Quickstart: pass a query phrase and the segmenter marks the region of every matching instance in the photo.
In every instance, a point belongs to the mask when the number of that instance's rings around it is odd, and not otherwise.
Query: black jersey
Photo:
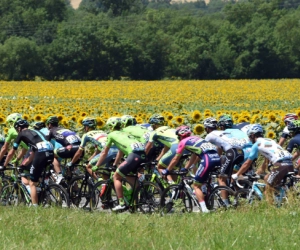
[[[68,129],[63,128],[59,127],[54,127],[50,129],[49,138],[49,140],[54,139],[63,146],[65,147],[69,145],[79,145],[81,141],[79,137],[76,134],[76,133]]]
[[[38,131],[33,130],[29,129],[23,129],[18,135],[13,144],[13,149],[16,150],[21,142],[24,142],[27,146],[31,148],[33,152],[37,152],[35,151],[42,152],[49,151],[53,150],[53,147],[51,143],[47,141],[46,140],[43,135],[43,134]]]
[[[298,134],[294,136],[290,141],[287,147],[287,151],[289,151],[290,153],[294,150],[293,149],[297,148],[295,149],[300,149],[300,134]]]

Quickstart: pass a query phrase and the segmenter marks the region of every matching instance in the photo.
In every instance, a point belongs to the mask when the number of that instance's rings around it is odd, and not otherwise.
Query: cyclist
[[[175,156],[179,141],[175,133],[175,130],[167,126],[164,126],[165,121],[163,115],[155,114],[150,117],[149,122],[154,130],[150,134],[149,140],[145,149],[147,156],[153,147],[155,143],[162,143],[164,146],[160,154],[156,159],[158,163],[157,167],[159,172],[163,175],[167,177],[169,184],[174,182],[171,176],[167,174],[166,168],[167,168],[174,156]]]
[[[13,147],[8,154],[3,167],[6,167],[12,158],[14,154],[21,142],[25,143],[32,151],[32,154],[22,163],[23,168],[31,164],[30,171],[30,182],[29,180],[31,198],[33,207],[38,205],[38,198],[36,188],[37,185],[42,172],[47,165],[52,162],[54,158],[53,147],[51,143],[46,140],[42,133],[36,130],[28,129],[29,123],[23,119],[19,119],[14,123],[14,127],[17,131],[18,135],[13,144]]]
[[[269,161],[273,164],[274,167],[269,174],[266,175],[264,179],[267,184],[267,190],[271,190],[271,187],[276,187],[288,172],[293,171],[292,155],[288,151],[284,150],[281,146],[274,141],[268,138],[263,138],[264,132],[263,127],[259,124],[253,124],[249,129],[247,133],[249,137],[253,144],[250,154],[248,158],[243,164],[239,171],[231,177],[235,180],[249,168],[253,160],[257,158],[259,153],[264,156],[265,159],[262,165],[261,169],[258,173],[264,172],[265,171]]]
[[[8,116],[7,115],[6,122],[9,128],[8,132],[5,138],[5,141],[2,147],[1,146],[0,157],[0,162],[1,162],[5,161],[3,160],[8,151],[10,143],[11,143],[17,138],[18,134],[14,127],[13,126],[14,124],[17,120],[22,118],[22,115],[18,113],[13,113]],[[22,149],[19,153],[14,161],[11,162],[14,163],[18,164],[26,153],[28,149],[28,148],[25,143],[21,142],[20,146]],[[24,182],[26,179],[25,177],[25,179]]]
[[[231,177],[234,165],[238,165],[244,161],[244,155],[243,148],[250,142],[248,138],[242,136],[237,138],[233,136],[233,133],[226,131],[217,131],[218,124],[217,120],[212,117],[204,120],[204,126],[207,133],[205,140],[217,146],[219,155],[221,155],[223,151],[226,157],[222,157],[221,164],[221,176],[223,175],[225,176],[218,179],[220,185],[226,185],[226,180]],[[225,204],[229,206],[228,196],[227,192],[223,189],[221,195]],[[238,134],[243,133],[242,131],[236,129],[232,129]]]
[[[88,143],[92,143],[95,148],[93,155],[89,157],[88,161],[89,161],[86,167],[88,172],[92,176],[96,179],[98,177],[92,172],[96,170],[95,166],[102,152],[106,145],[107,139],[107,135],[104,131],[100,130],[96,130],[97,124],[97,120],[92,117],[88,117],[83,119],[82,124],[84,127],[85,134],[82,137],[80,146],[76,153],[72,159],[66,166],[70,167],[78,161],[82,155],[85,147]],[[102,167],[108,167],[112,160],[116,157],[118,150],[115,146],[112,146],[108,152],[108,154],[101,166]]]
[[[5,142],[5,138],[1,133],[0,136],[0,151],[3,146]],[[4,160],[3,158],[0,162],[0,165],[2,165],[4,161]]]
[[[123,131],[132,135],[138,140],[146,146],[147,142],[148,143],[151,132],[147,129],[142,126],[135,126],[137,125],[136,120],[135,118],[129,115],[125,115],[121,117],[122,127],[122,131]],[[155,160],[157,156],[160,152],[162,148],[161,144],[155,143],[154,144],[150,151],[147,155],[147,161],[151,161]]]
[[[45,122],[43,122],[39,121],[41,122],[36,122],[32,125],[33,129],[37,130],[43,133],[44,137],[48,140],[49,140],[50,131],[46,128],[46,126]],[[54,170],[56,173],[56,177],[55,177],[57,185],[58,183],[59,185],[64,178],[62,174],[59,162],[56,158],[54,158],[53,165]],[[62,145],[54,140],[55,139],[51,139],[50,142],[53,146],[54,148],[58,148],[62,147]],[[27,154],[31,152],[31,151],[27,153]]]
[[[219,116],[218,126],[221,130],[230,129],[238,129],[246,133],[250,124],[249,122],[244,122],[236,124],[233,124],[233,121],[231,116],[227,114],[226,114]]]
[[[296,151],[293,155],[293,156],[292,160],[294,161],[296,159],[300,156],[300,121],[298,120],[289,121],[287,127],[292,137],[292,138],[289,142],[286,149],[287,149],[288,152],[292,153],[295,148],[296,150]],[[295,169],[298,173],[299,168],[298,161]],[[299,173],[296,177],[300,177]]]
[[[121,163],[117,169],[113,177],[114,179],[114,184],[119,201],[119,205],[114,208],[113,207],[113,211],[123,210],[126,206],[124,199],[122,184],[122,178],[126,178],[126,175],[131,172],[136,172],[141,163],[144,163],[146,157],[144,144],[140,142],[133,136],[125,132],[120,131],[122,126],[121,118],[117,117],[112,117],[107,120],[106,124],[111,131],[108,135],[107,140],[106,146],[101,154],[99,159],[96,165],[98,167],[102,165],[106,158],[110,149],[113,144],[119,149],[117,156],[114,162],[115,167],[120,161],[125,154],[127,156],[124,162]],[[130,184],[134,186],[134,182]],[[130,178],[127,180],[131,182]]]
[[[209,173],[217,167],[221,166],[221,162],[217,150],[216,146],[211,143],[206,141],[198,136],[191,136],[192,134],[190,127],[186,126],[181,126],[176,129],[176,134],[180,142],[179,142],[175,157],[171,161],[167,169],[167,173],[178,163],[184,151],[187,150],[193,154],[190,160],[186,165],[184,169],[187,169],[198,160],[198,156],[201,160],[199,166],[195,174],[195,180],[193,188],[194,188],[196,196],[203,212],[208,213],[209,211],[206,206],[204,199],[204,195],[201,189],[202,184],[208,179]]]
[[[298,116],[296,114],[292,113],[289,113],[284,116],[283,120],[286,126],[284,127],[286,128],[284,128],[282,133],[278,144],[281,146],[283,145],[288,138],[290,138],[290,131],[288,129],[288,123],[295,120],[298,120]]]

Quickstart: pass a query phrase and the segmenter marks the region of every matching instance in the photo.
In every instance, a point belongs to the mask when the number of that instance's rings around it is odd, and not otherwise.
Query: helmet
[[[121,117],[121,121],[124,127],[132,125],[136,125],[137,123],[136,118],[130,115],[124,115]]]
[[[203,123],[205,128],[211,128],[216,129],[217,127],[218,122],[217,121],[215,118],[211,117],[210,118],[206,118]]]
[[[23,119],[19,118],[21,119],[19,119],[14,123],[14,127],[17,131],[17,127],[18,129],[19,127],[23,129],[24,128],[28,128],[29,126],[29,124],[27,120]]]
[[[225,114],[225,115],[220,116],[218,123],[218,127],[221,127],[222,126],[226,128],[232,128],[233,124],[233,123],[232,119],[230,115]]]
[[[164,125],[165,120],[164,117],[158,114],[153,114],[150,118],[149,120],[149,124],[162,125]]]
[[[83,126],[87,126],[93,128],[95,128],[97,125],[97,120],[95,118],[91,117],[87,117],[82,120],[82,124]]]
[[[253,124],[248,128],[247,132],[248,138],[251,135],[258,134],[262,134],[262,135],[264,134],[264,130],[262,126],[259,124]]]
[[[106,123],[106,124],[109,128],[113,130],[113,129],[117,129],[121,128],[121,123],[122,125],[121,118],[119,117],[112,117],[108,119]]]
[[[293,113],[289,113],[285,115],[283,119],[284,122],[290,122],[288,121],[298,120],[298,116],[295,114]]]
[[[175,133],[176,133],[177,136],[181,139],[183,139],[190,136],[192,133],[190,127],[188,126],[182,125],[184,126],[181,126],[177,128]]]
[[[292,120],[294,121],[289,121],[287,127],[290,132],[295,133],[300,132],[300,121],[298,120]]]
[[[8,117],[7,115],[6,122],[9,123],[10,126],[12,127],[15,122],[19,119],[22,119],[22,115],[18,113],[12,113],[14,114],[10,114]]]
[[[39,130],[46,127],[45,123],[43,122],[35,122],[32,126],[34,129]]]
[[[47,118],[46,123],[47,124],[49,124],[58,125],[59,121],[59,120],[57,116],[51,116]]]

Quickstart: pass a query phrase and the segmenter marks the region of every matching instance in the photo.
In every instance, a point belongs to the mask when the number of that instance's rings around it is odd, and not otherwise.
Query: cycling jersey
[[[144,152],[145,148],[145,145],[137,140],[134,136],[122,131],[114,131],[110,133],[109,133],[107,137],[107,147],[111,147],[113,144],[121,151],[126,155],[129,155],[130,153],[137,152]]]
[[[104,131],[98,130],[94,130],[86,133],[82,136],[80,147],[82,149],[85,147],[88,142],[92,143],[95,147],[96,146],[99,151],[101,151],[105,148],[107,139],[107,135]]]
[[[6,134],[5,142],[6,142],[10,143],[16,139],[18,135],[17,130],[16,132],[15,128],[10,128],[8,131],[7,136]],[[23,142],[21,142],[20,145],[22,148],[27,149],[28,149],[28,146]]]
[[[145,124],[137,124],[137,126],[140,126],[147,129],[148,130],[153,131],[153,127],[152,129],[151,124],[147,123],[143,123]]]
[[[51,140],[53,138],[64,147],[68,146],[69,145],[79,145],[81,141],[79,137],[76,134],[76,133],[68,129],[63,128],[59,127],[54,127],[48,130],[50,130],[49,136],[49,140]]]
[[[50,132],[48,128],[43,128],[39,130],[45,137],[45,139],[49,141],[49,138]],[[55,150],[56,149],[63,147],[63,146],[54,139],[51,139],[50,142],[53,146]]]
[[[145,144],[149,141],[150,133],[151,132],[147,129],[143,127],[139,126],[129,126],[124,128],[121,130],[132,135],[139,141]]]
[[[16,151],[21,142],[23,142],[34,152],[40,152],[53,151],[53,147],[51,143],[47,141],[46,140],[43,135],[43,134],[38,131],[29,129],[23,129],[18,135],[13,144],[13,149]]]
[[[292,159],[292,155],[287,151],[285,150],[273,140],[266,138],[258,138],[256,142],[257,143],[254,143],[251,149],[251,152],[248,159],[252,160],[256,159],[258,157],[258,153],[260,153],[270,161],[274,164],[274,163]]]
[[[251,145],[252,145],[248,137],[245,133],[240,130],[236,129],[227,129],[224,131],[219,131],[215,130],[208,134],[205,139],[206,141],[210,142],[219,147],[225,152],[231,148],[242,149]]]
[[[0,149],[1,149],[5,142],[5,137],[4,136],[0,134]]]
[[[246,133],[249,127],[250,123],[248,122],[241,122],[243,123],[234,124],[232,127],[232,129],[237,129],[241,130]]]
[[[179,142],[178,147],[176,151],[176,155],[182,155],[185,149],[193,153],[194,153],[200,157],[205,153],[209,152],[210,151],[215,151],[216,154],[217,150],[216,146],[209,142],[197,136],[191,136],[184,139]]]
[[[163,126],[158,128],[154,131],[150,133],[149,142],[159,142],[166,146],[170,148],[172,144],[176,143],[180,142],[179,141],[175,133],[175,129],[172,129],[167,126]]]
[[[288,152],[293,153],[291,152],[295,149],[299,150],[300,148],[300,134],[298,134],[294,136],[290,141],[286,149],[287,149]]]
[[[286,139],[290,137],[290,132],[287,127],[287,125],[283,130],[283,131],[281,135],[281,137]]]

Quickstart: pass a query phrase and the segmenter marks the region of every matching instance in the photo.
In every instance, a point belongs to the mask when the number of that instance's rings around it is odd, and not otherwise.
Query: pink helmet
[[[176,134],[179,138],[180,136],[180,139],[183,139],[190,136],[192,133],[190,127],[188,126],[183,125],[183,126],[178,127],[176,130]]]
[[[285,115],[283,119],[283,120],[285,123],[291,121],[298,120],[298,116],[296,114],[292,113],[289,113]]]

